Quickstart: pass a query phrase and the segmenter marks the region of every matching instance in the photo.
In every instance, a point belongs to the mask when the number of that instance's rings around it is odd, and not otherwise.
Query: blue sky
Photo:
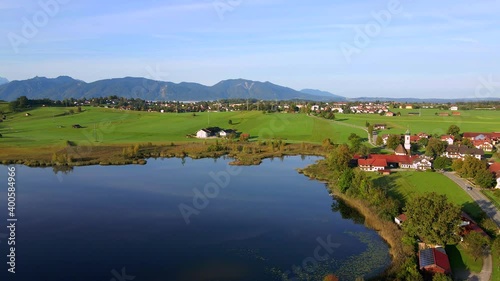
[[[37,76],[56,77],[60,75],[68,75],[88,82],[109,78],[132,76],[176,82],[189,81],[212,85],[223,79],[240,78],[271,82],[296,89],[315,88],[350,97],[369,96],[408,97],[476,97],[481,86],[480,95],[500,97],[500,1],[483,0],[471,1],[415,1],[398,0],[334,1],[229,0],[173,1],[149,0],[142,1],[52,0],[1,0],[0,6],[0,76],[13,80],[25,79]],[[25,27],[31,25],[35,27],[35,31]],[[47,8],[41,3],[49,3]]]

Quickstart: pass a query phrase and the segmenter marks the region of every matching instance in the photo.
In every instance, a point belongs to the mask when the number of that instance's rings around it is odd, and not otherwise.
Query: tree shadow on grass
[[[468,276],[470,275],[470,271],[464,262],[461,254],[457,247],[457,245],[446,245],[445,248],[446,252],[448,256],[455,280],[467,280]]]

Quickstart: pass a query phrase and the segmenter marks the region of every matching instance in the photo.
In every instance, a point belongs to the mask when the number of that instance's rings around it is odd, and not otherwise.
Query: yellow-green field
[[[164,143],[190,141],[197,140],[185,137],[186,135],[195,134],[200,128],[216,126],[227,129],[235,129],[240,132],[250,134],[252,140],[278,138],[293,142],[304,142],[319,143],[328,138],[335,142],[345,142],[349,134],[353,132],[366,138],[366,134],[363,130],[339,125],[328,120],[308,116],[304,114],[265,114],[256,111],[244,112],[226,112],[196,113],[196,117],[191,113],[176,114],[168,113],[129,111],[90,107],[84,107],[82,113],[63,115],[71,109],[76,112],[76,108],[69,108],[51,107],[53,108],[38,108],[30,111],[8,115],[8,119],[0,124],[0,132],[3,136],[0,140],[1,147],[28,148],[58,145],[65,145],[68,140],[80,145],[99,144],[106,145],[143,143],[147,142],[158,143]],[[81,129],[72,128],[76,124],[82,125]],[[230,119],[233,125],[228,125]],[[24,116],[27,112],[31,116]]]
[[[449,112],[451,116],[451,111],[441,111],[437,109],[407,110],[405,109],[390,109],[394,112],[401,112],[401,116],[388,117],[375,114],[337,114],[335,117],[343,122],[360,126],[364,126],[367,121],[372,124],[379,123],[383,123],[388,125],[389,129],[380,132],[383,134],[395,134],[403,133],[409,128],[412,133],[425,132],[429,134],[445,134],[450,125],[455,125],[459,126],[462,132],[487,132],[500,131],[500,111],[488,110],[476,110],[460,111],[461,115],[444,117],[435,115],[435,113]],[[407,114],[411,112],[421,113],[421,116],[411,116]]]

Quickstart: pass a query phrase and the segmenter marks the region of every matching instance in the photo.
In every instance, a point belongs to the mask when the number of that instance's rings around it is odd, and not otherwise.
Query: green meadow
[[[440,173],[432,172],[397,172],[387,176],[379,177],[375,180],[379,182],[379,186],[386,186],[390,195],[398,199],[402,202],[405,202],[411,198],[425,193],[434,192],[446,195],[448,199],[455,204],[461,206],[464,211],[475,217],[481,216],[482,212],[480,208],[465,191],[457,187],[456,183],[455,183],[444,175]]]
[[[46,107],[9,115],[6,121],[0,123],[0,133],[4,136],[0,140],[0,144],[5,147],[29,148],[59,145],[66,145],[66,141],[70,141],[80,145],[117,145],[141,143],[148,142],[162,144],[173,142],[200,141],[195,139],[185,137],[190,134],[195,134],[199,129],[216,126],[226,129],[234,129],[242,133],[249,133],[252,140],[279,138],[291,142],[300,142],[321,143],[324,139],[329,138],[334,142],[341,143],[346,141],[349,134],[353,132],[366,138],[366,134],[363,130],[335,124],[329,120],[311,117],[304,114],[264,114],[260,111],[240,112],[206,112],[193,114],[189,113],[176,114],[168,113],[129,111],[91,107],[83,107],[83,111],[78,114],[76,108]],[[76,124],[84,127],[77,129],[72,126]],[[67,114],[72,109],[75,114]],[[27,112],[31,116],[24,116]]]
[[[388,117],[375,114],[336,114],[337,120],[351,124],[363,126],[368,122],[372,124],[379,123],[387,124],[389,128],[380,132],[383,134],[396,134],[403,133],[409,128],[412,134],[423,132],[430,134],[444,134],[450,125],[456,125],[460,127],[462,132],[470,131],[471,132],[487,132],[500,131],[500,112],[492,110],[476,110],[460,111],[461,116],[436,116],[435,113],[441,113],[446,112],[451,115],[451,111],[443,111],[436,109],[408,110],[403,109],[391,109],[394,113],[401,112],[401,116]],[[421,113],[421,116],[410,116],[409,112]]]

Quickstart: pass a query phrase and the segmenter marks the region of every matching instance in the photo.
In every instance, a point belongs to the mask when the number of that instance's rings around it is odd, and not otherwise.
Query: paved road
[[[445,175],[456,183],[469,194],[469,195],[481,208],[497,225],[500,229],[500,213],[493,203],[476,188],[468,191],[466,187],[471,185],[467,181],[461,178],[454,173],[448,172],[444,172],[444,176]]]
[[[482,194],[478,189],[474,188],[471,190],[467,190],[467,186],[471,185],[465,180],[461,178],[454,173],[448,172],[444,172],[444,176],[445,175],[456,183],[469,194],[469,195],[494,222],[500,227],[500,213],[489,199]],[[456,277],[463,280],[480,281],[489,281],[491,278],[492,270],[493,266],[491,253],[483,259],[483,267],[480,273],[472,274],[467,271],[457,273]]]

